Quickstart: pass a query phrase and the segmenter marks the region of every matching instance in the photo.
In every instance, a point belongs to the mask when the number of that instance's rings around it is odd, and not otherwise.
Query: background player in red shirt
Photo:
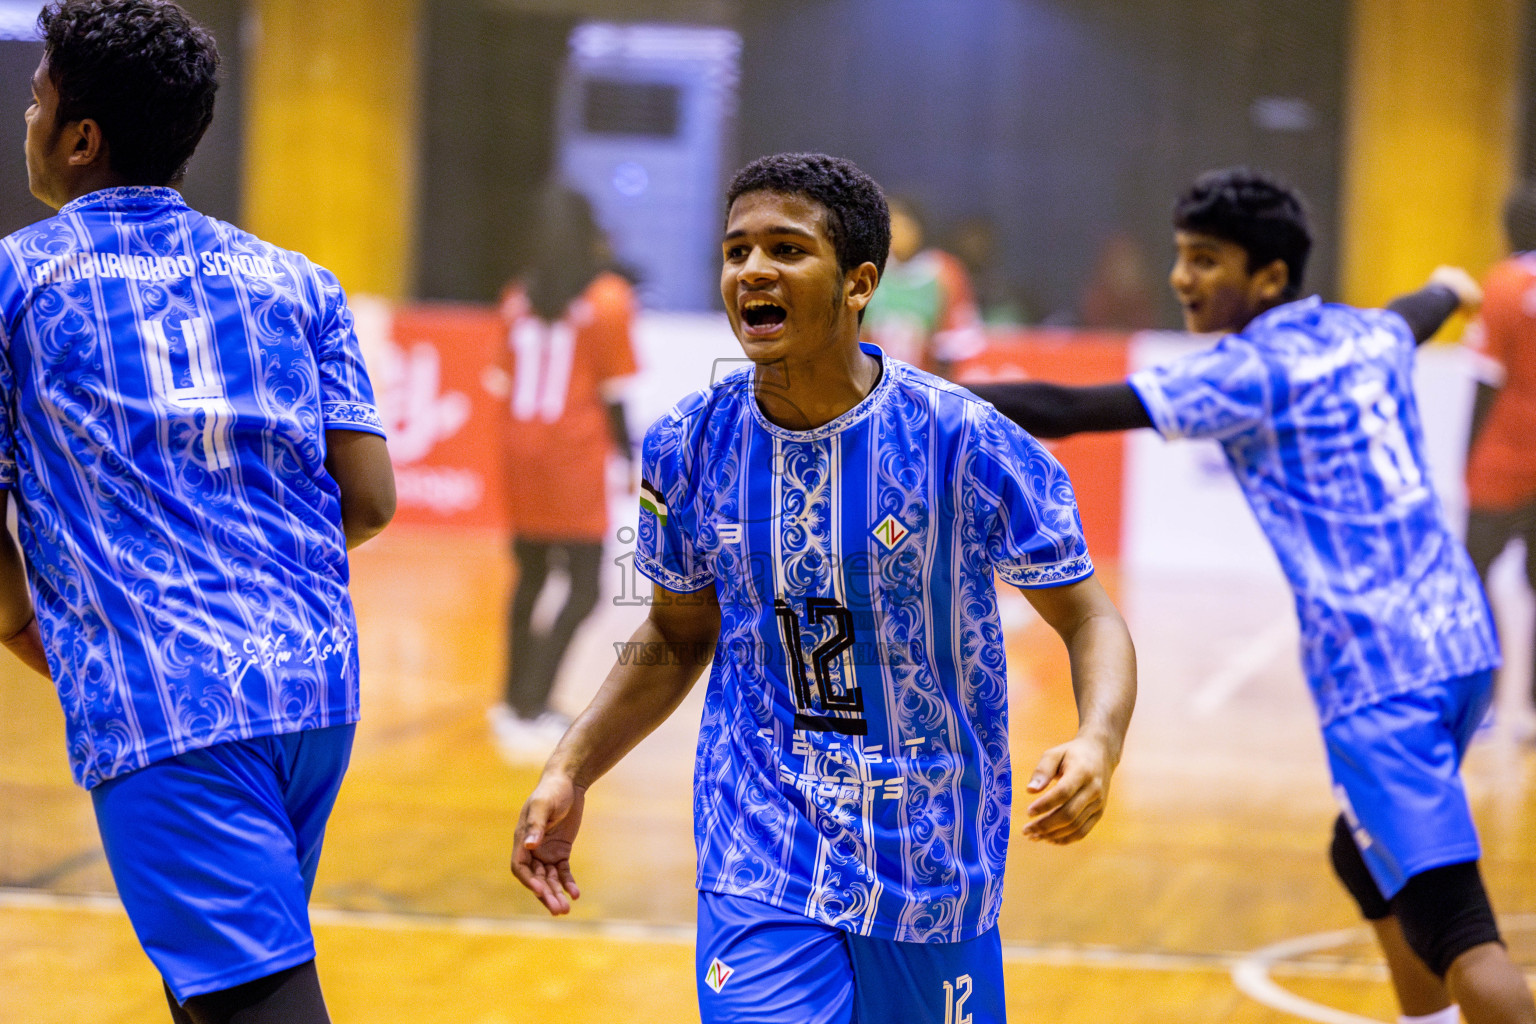
[[[1536,184],[1529,183],[1509,197],[1505,210],[1505,227],[1512,255],[1494,266],[1485,280],[1482,313],[1469,335],[1469,342],[1483,357],[1485,371],[1475,401],[1466,476],[1468,500],[1467,547],[1486,589],[1489,566],[1514,537],[1525,541],[1527,578],[1536,589],[1536,454],[1531,447],[1531,438],[1536,436],[1536,251]],[[1535,710],[1527,713],[1524,728],[1527,738],[1536,738]],[[1530,702],[1536,706],[1536,670],[1533,666]]]
[[[608,527],[607,460],[610,450],[633,461],[619,388],[637,370],[630,337],[636,299],[630,283],[609,268],[609,248],[585,198],[567,189],[552,188],[544,199],[531,262],[508,292],[502,305],[507,331],[501,366],[487,374],[487,386],[506,399],[508,488],[517,579],[509,610],[509,652],[504,703],[491,708],[490,716],[500,751],[511,760],[546,757],[570,721],[548,705],[560,663],[578,626],[590,614],[598,598],[602,541]],[[562,568],[569,579],[569,593],[547,630],[535,630],[532,616],[553,568]]]

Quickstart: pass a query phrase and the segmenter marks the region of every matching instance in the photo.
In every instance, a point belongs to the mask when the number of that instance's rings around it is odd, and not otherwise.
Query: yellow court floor
[[[648,1022],[696,1020],[691,939],[694,899],[689,787],[699,693],[591,793],[575,866],[585,894],[571,919],[551,922],[506,872],[514,814],[536,778],[536,767],[504,764],[492,744],[484,712],[498,696],[509,563],[499,536],[394,529],[353,554],[364,673],[364,712],[350,773],[331,823],[313,905],[322,979],[338,1022]],[[1298,670],[1289,600],[1277,578],[1111,578],[1139,646],[1142,694],[1107,816],[1088,841],[1065,849],[1014,842],[1002,923],[1010,1013],[1015,1021],[1388,1022],[1396,1014],[1383,973],[1324,855],[1333,810],[1313,714]],[[85,795],[69,781],[59,708],[48,684],[0,662],[0,1022],[122,1024],[167,1020],[157,979],[115,900]],[[1513,737],[1508,714],[1471,753],[1465,770],[1485,843],[1484,871],[1516,958],[1536,971],[1536,753]],[[1060,645],[1017,594],[1003,602],[1010,655],[1013,751],[1019,771],[1070,732],[1075,719]],[[583,629],[562,675],[558,700],[573,711],[583,705],[642,610],[605,603]]]

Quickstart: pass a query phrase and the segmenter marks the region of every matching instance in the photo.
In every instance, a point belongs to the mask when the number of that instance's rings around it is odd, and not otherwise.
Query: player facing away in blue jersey
[[[568,863],[587,788],[675,709],[706,666],[711,666],[698,745],[694,792],[698,901],[697,983],[704,1022],[1000,1022],[1005,1018],[998,925],[1012,800],[1004,653],[996,599],[997,577],[1019,587],[1067,645],[1081,724],[1077,736],[1043,754],[1029,778],[1028,837],[1063,844],[1083,838],[1100,818],[1135,699],[1135,658],[1124,622],[1093,576],[1069,479],[1041,445],[959,387],[859,343],[859,317],[878,283],[889,245],[889,213],[879,186],[848,162],[817,154],[765,156],[739,171],[728,189],[721,295],[749,365],[683,400],[646,433],[637,564],[655,583],[650,611],[589,707],[568,730],[521,814],[512,871],[556,915],[579,894]]]
[[[1458,769],[1468,741],[1487,709],[1499,651],[1488,607],[1467,553],[1449,529],[1429,477],[1411,375],[1416,350],[1456,308],[1480,302],[1477,286],[1463,271],[1441,267],[1425,288],[1394,300],[1386,310],[1365,310],[1298,297],[1311,238],[1300,197],[1266,175],[1233,168],[1204,175],[1178,200],[1174,215],[1176,258],[1170,279],[1190,331],[1225,335],[1212,347],[1107,386],[1069,387],[1035,381],[975,389],[1021,425],[1044,436],[1151,426],[1165,437],[1216,438],[1294,590],[1301,627],[1303,664],[1317,707],[1339,806],[1331,851],[1334,866],[1381,941],[1405,1020],[1455,1024],[1457,1003],[1471,1024],[1536,1020],[1529,988],[1504,949],[1478,869],[1479,844]]]
[[[73,0],[46,6],[39,19],[46,52],[33,78],[25,150],[31,192],[59,214],[0,240],[0,516],[14,501],[25,568],[10,533],[0,530],[0,632],[6,646],[57,685],[75,778],[90,792],[108,864],[138,937],[164,979],[174,1021],[318,1024],[329,1020],[317,980],[307,906],[327,818],[347,763],[358,709],[357,629],[347,587],[347,549],[380,531],[394,512],[394,480],[346,301],[335,277],[305,259],[189,209],[174,188],[212,116],[219,59],[213,40],[174,4],[149,0]]]

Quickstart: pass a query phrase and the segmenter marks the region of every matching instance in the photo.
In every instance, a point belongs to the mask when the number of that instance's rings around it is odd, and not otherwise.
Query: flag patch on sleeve
[[[639,494],[639,499],[642,510],[651,512],[657,519],[660,525],[665,526],[668,514],[668,509],[664,498],[658,488],[647,480],[642,479]]]

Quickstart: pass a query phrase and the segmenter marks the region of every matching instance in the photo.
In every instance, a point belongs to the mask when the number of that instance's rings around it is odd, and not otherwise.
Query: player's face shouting
[[[1202,233],[1179,230],[1175,232],[1176,259],[1170,275],[1170,284],[1182,307],[1186,329],[1198,333],[1239,331],[1257,315],[1279,302],[1287,280],[1284,265],[1280,260],[1254,271],[1249,271],[1247,250],[1233,242]]]
[[[802,196],[762,191],[740,195],[730,208],[723,245],[722,296],[730,322],[748,357],[762,363],[794,356],[813,356],[843,334],[857,335],[857,313],[868,300],[868,291],[852,280],[863,275],[842,275],[826,224],[827,212],[819,203]]]

